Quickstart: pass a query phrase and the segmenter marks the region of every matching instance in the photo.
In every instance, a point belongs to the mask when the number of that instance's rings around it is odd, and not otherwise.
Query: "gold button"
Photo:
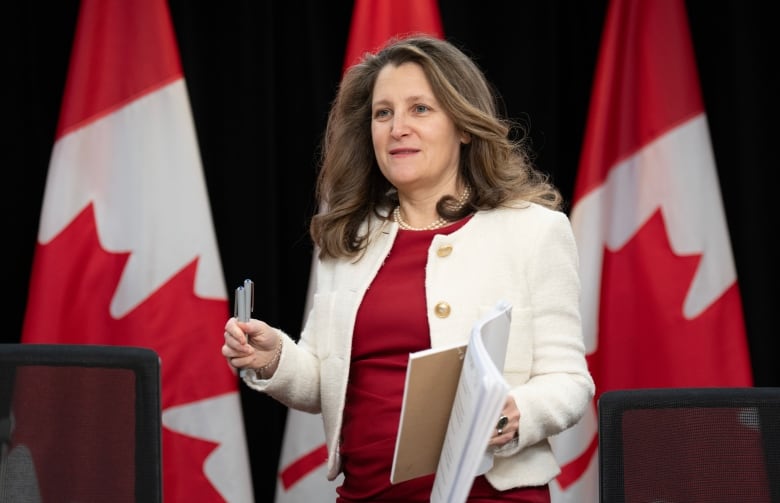
[[[440,246],[437,251],[437,255],[440,257],[446,257],[450,255],[452,251],[452,245],[448,244]]]
[[[451,308],[449,304],[445,302],[440,302],[436,304],[434,309],[436,316],[440,318],[445,318],[449,316],[451,311]]]

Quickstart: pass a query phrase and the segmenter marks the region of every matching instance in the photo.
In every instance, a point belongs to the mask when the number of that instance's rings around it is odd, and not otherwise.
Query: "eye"
[[[418,104],[414,106],[414,111],[419,114],[425,113],[430,110],[428,106],[422,104]]]
[[[374,119],[381,120],[387,118],[391,115],[391,113],[389,109],[378,109],[374,111],[373,115]]]

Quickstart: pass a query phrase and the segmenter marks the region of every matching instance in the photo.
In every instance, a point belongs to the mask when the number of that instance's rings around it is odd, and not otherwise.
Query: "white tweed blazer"
[[[548,484],[560,471],[547,439],[574,425],[584,414],[594,394],[594,384],[586,364],[579,308],[578,256],[570,223],[565,214],[528,203],[509,208],[478,212],[462,228],[448,235],[436,235],[429,249],[426,270],[426,297],[431,340],[434,347],[467,341],[472,324],[502,299],[513,304],[511,325],[504,373],[521,414],[519,438],[498,451],[487,478],[496,489]],[[298,343],[280,331],[285,340],[279,366],[272,378],[264,381],[250,371],[245,373],[245,383],[290,407],[322,415],[328,452],[328,479],[335,479],[340,472],[339,441],[349,371],[352,335],[357,311],[365,292],[388,254],[398,231],[397,223],[373,219],[370,246],[359,260],[325,260],[318,263],[315,272],[316,286],[305,325]],[[450,315],[442,319],[433,311],[440,302],[448,303]]]

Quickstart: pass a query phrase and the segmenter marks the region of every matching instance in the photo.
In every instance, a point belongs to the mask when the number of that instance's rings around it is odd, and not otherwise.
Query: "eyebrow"
[[[419,101],[432,102],[436,102],[436,99],[431,95],[427,95],[419,94],[417,95],[410,96],[403,100],[407,103],[414,103]],[[382,99],[371,103],[372,108],[379,105],[385,105],[390,104],[390,100]]]

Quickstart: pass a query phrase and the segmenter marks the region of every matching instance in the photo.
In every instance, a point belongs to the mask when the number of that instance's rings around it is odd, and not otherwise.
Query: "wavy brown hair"
[[[437,99],[458,129],[469,134],[472,140],[461,147],[459,178],[472,189],[470,199],[460,208],[453,206],[454,198],[446,195],[437,204],[437,213],[449,220],[457,220],[476,210],[492,209],[517,200],[533,202],[555,209],[561,209],[562,197],[545,174],[534,168],[525,147],[525,136],[514,140],[509,136],[516,125],[497,113],[498,95],[472,59],[450,42],[427,36],[413,36],[392,40],[376,54],[366,54],[359,63],[349,68],[343,77],[329,115],[322,144],[321,165],[316,187],[316,195],[321,211],[313,217],[310,227],[311,237],[320,250],[320,257],[357,258],[368,244],[369,236],[361,225],[372,216],[386,220],[390,211],[398,202],[397,192],[382,174],[376,161],[371,135],[371,111],[374,85],[378,74],[384,66],[414,63],[421,67]]]

